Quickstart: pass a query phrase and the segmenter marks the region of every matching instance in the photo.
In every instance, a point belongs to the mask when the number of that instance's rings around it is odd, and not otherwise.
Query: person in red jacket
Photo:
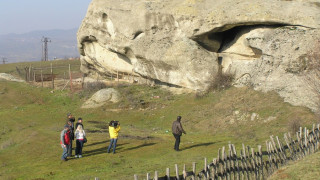
[[[65,125],[64,128],[65,129],[61,131],[60,138],[61,141],[60,142],[61,146],[63,150],[63,151],[62,155],[61,160],[66,161],[67,161],[68,153],[68,149],[70,145],[70,127],[69,125]]]

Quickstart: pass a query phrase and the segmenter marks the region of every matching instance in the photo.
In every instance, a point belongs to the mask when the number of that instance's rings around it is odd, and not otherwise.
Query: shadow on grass
[[[143,144],[133,147],[125,149],[124,151],[128,151],[141,148],[144,147],[155,145],[157,143],[147,143]]]
[[[111,141],[109,140],[105,140],[103,141],[97,142],[85,144],[85,148],[86,147],[102,144],[107,144],[107,142]]]
[[[85,151],[85,145],[84,148],[83,155],[87,157],[101,154],[106,153],[107,153],[107,149],[109,145],[109,143],[105,143],[107,144],[103,147],[96,149],[88,151]],[[120,151],[120,150],[124,148],[122,146],[130,143],[123,143],[119,144],[121,143],[117,144],[116,151]],[[105,142],[97,142],[99,143],[94,143],[97,144],[101,144]],[[107,142],[109,141],[104,141]]]
[[[209,142],[207,143],[201,143],[193,145],[183,148],[180,149],[181,151],[190,149],[202,146],[207,146],[217,143],[215,142]]]

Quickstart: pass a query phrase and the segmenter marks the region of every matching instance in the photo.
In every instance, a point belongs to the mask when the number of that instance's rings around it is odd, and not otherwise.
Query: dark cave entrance
[[[190,39],[192,39],[198,43],[201,47],[211,52],[214,52],[219,53],[225,49],[226,48],[232,46],[232,44],[236,41],[239,36],[245,32],[249,32],[251,30],[259,28],[276,28],[284,26],[287,26],[287,24],[272,24],[268,25],[260,24],[256,24],[254,25],[240,25],[227,29],[224,27],[219,28],[218,30],[214,30],[210,32],[195,36]],[[227,30],[222,30],[225,29]]]

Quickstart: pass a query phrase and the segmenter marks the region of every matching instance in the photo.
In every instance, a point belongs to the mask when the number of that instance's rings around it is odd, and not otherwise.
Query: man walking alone
[[[175,138],[175,144],[174,149],[177,151],[179,151],[180,137],[181,139],[182,133],[186,134],[186,133],[182,127],[181,120],[181,116],[178,116],[176,121],[173,122],[172,127],[172,132]]]

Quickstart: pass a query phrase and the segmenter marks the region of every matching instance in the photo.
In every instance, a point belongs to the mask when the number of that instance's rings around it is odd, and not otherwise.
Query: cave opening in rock
[[[245,32],[249,32],[251,30],[259,28],[275,28],[279,27],[286,26],[286,24],[266,24],[268,25],[262,24],[256,24],[254,25],[234,25],[234,27],[230,28],[222,27],[217,30],[217,29],[207,33],[192,37],[192,39],[198,43],[201,47],[211,52],[215,52],[219,53],[222,51],[226,48],[232,46],[236,39],[236,38],[240,38],[238,37]]]
[[[239,26],[232,28],[228,30],[221,32],[215,33],[216,36],[220,36],[221,38],[221,43],[219,48],[217,52],[219,53],[227,46],[231,46],[232,42],[235,40],[239,33],[245,29],[245,28],[249,28],[247,27],[242,26]],[[211,35],[212,36],[213,35],[209,34],[209,39]]]

